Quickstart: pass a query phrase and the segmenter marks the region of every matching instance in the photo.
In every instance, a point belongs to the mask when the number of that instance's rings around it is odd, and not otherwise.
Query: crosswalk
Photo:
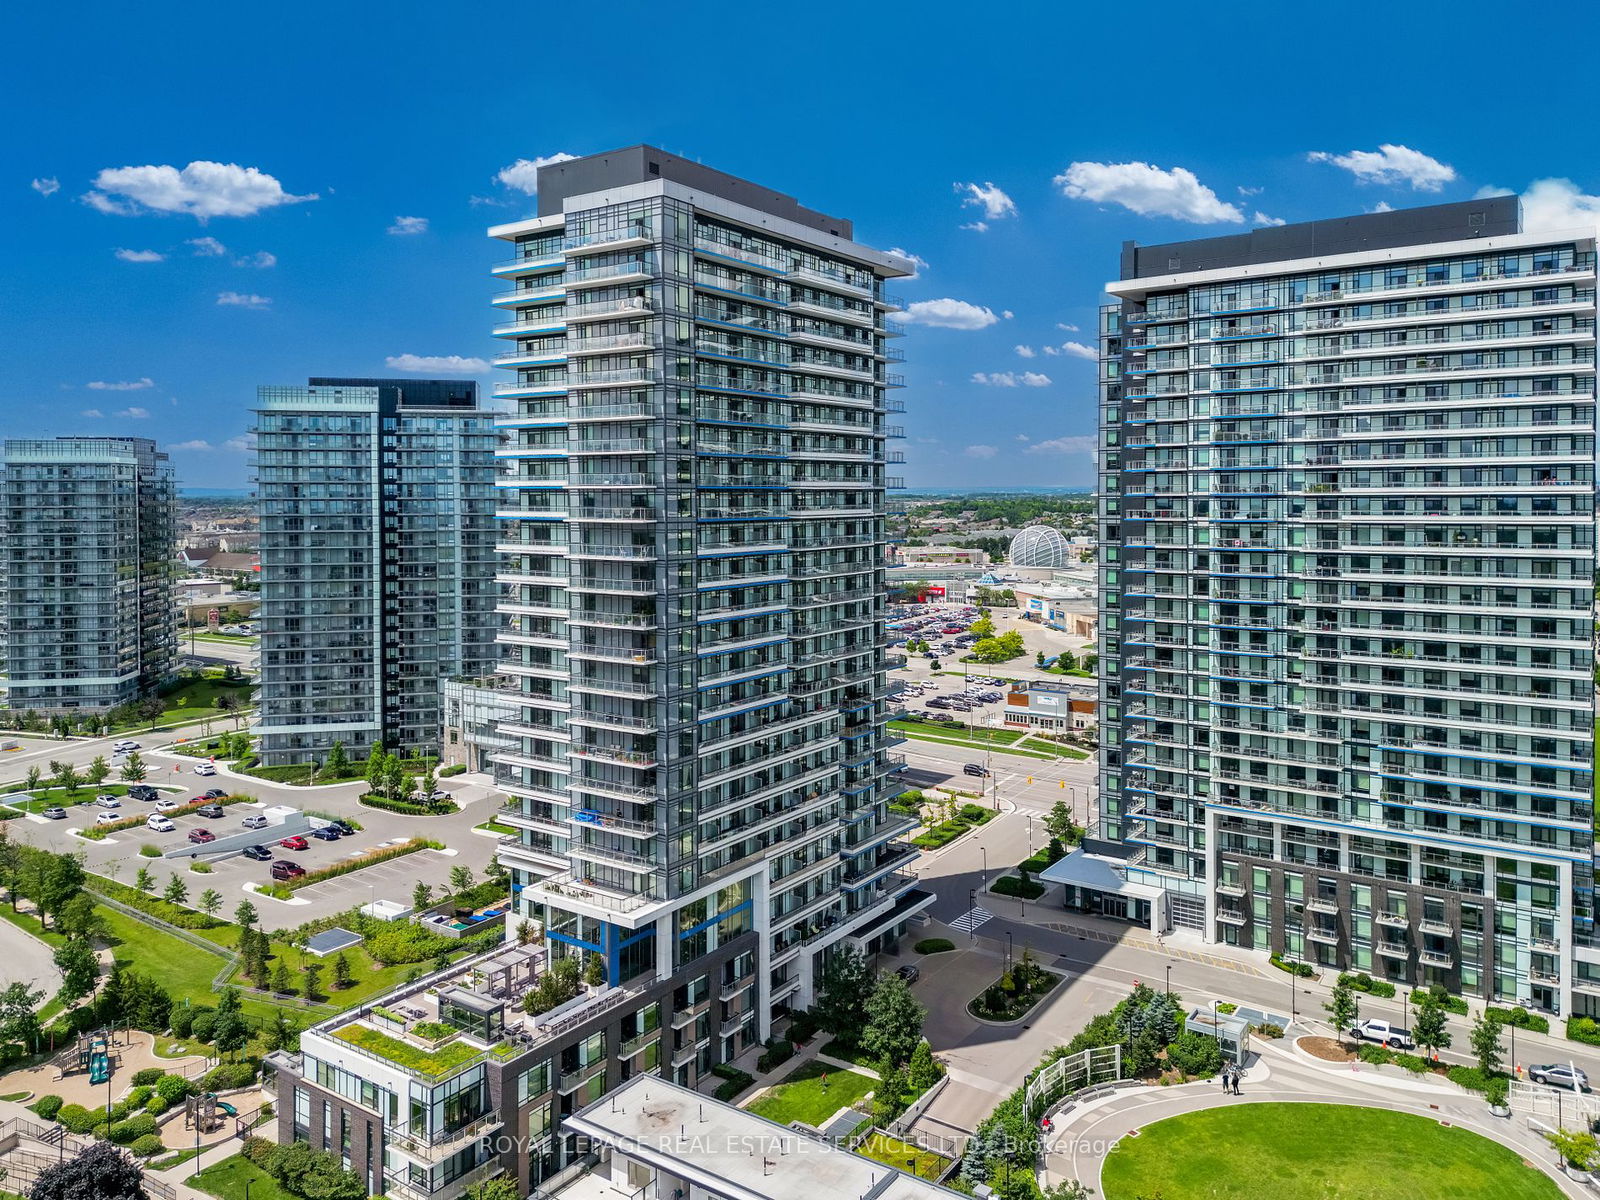
[[[995,914],[980,906],[974,906],[965,913],[951,922],[949,927],[953,930],[965,933],[971,933],[988,921],[992,919]]]

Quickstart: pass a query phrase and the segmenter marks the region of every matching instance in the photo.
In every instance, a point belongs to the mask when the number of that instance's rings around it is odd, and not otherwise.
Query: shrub
[[[158,1081],[155,1088],[157,1098],[166,1102],[169,1107],[175,1105],[193,1092],[194,1088],[190,1081],[180,1076],[168,1074]]]
[[[134,1155],[141,1157],[148,1157],[161,1152],[165,1149],[160,1134],[150,1133],[137,1138],[130,1144],[129,1148]]]
[[[817,1030],[817,1021],[807,1009],[792,1014],[787,1032],[790,1041],[802,1044],[810,1040]]]
[[[273,1154],[277,1148],[277,1144],[259,1136],[250,1135],[246,1138],[241,1148],[240,1153],[245,1159],[258,1167],[265,1169]]]
[[[171,1106],[168,1102],[158,1095],[150,1098],[145,1105],[145,1111],[155,1116],[163,1115]]]
[[[47,1093],[32,1105],[33,1111],[46,1121],[54,1121],[64,1104],[62,1096]]]
[[[1371,1064],[1386,1064],[1395,1061],[1393,1052],[1383,1047],[1364,1043],[1358,1048],[1357,1056],[1360,1061]]]
[[[90,1133],[103,1117],[99,1111],[92,1112],[79,1104],[65,1104],[58,1109],[56,1119],[71,1132],[80,1135]]]
[[[292,880],[278,884],[276,890],[292,892],[315,883],[342,876],[371,865],[392,860],[425,849],[443,849],[442,844],[433,840],[416,837],[398,846],[389,846],[339,860],[323,868],[308,871]]]
[[[1430,996],[1449,1013],[1464,1016],[1468,1014],[1468,1007],[1464,998],[1450,994],[1442,985],[1437,984],[1428,989],[1418,989],[1411,993],[1411,1004],[1420,1005],[1425,997]]]
[[[970,824],[981,825],[992,819],[995,814],[993,810],[976,804],[969,803],[961,805],[957,812],[957,818]]]
[[[207,1010],[195,1016],[191,1025],[191,1037],[203,1042],[211,1042],[217,1018],[215,1011]]]
[[[189,1038],[192,1033],[192,1024],[199,1010],[191,1006],[173,1007],[169,1019],[171,1032],[177,1038]]]
[[[1194,1076],[1213,1076],[1222,1067],[1222,1054],[1215,1038],[1191,1031],[1182,1034],[1167,1047],[1167,1060],[1185,1075]]]
[[[1497,1107],[1504,1107],[1508,1103],[1510,1087],[1510,1082],[1507,1077],[1497,1074],[1489,1079],[1484,1089],[1484,1097],[1488,1104]]]
[[[387,924],[367,939],[366,949],[374,959],[388,966],[427,961],[446,951],[457,949],[456,943],[412,922],[396,922]]]
[[[728,1064],[720,1064],[712,1069],[722,1080],[713,1093],[716,1099],[728,1102],[755,1083],[754,1077],[743,1071]]]
[[[154,1086],[165,1073],[160,1067],[151,1067],[138,1070],[132,1077],[132,1083],[136,1086]]]
[[[111,1125],[109,1130],[110,1140],[122,1145],[127,1145],[139,1138],[157,1133],[157,1123],[155,1117],[146,1113],[142,1113]]]
[[[1026,899],[1035,899],[1045,893],[1047,887],[1035,881],[1008,875],[995,880],[989,889],[995,894]]]
[[[1386,981],[1373,979],[1368,973],[1340,974],[1339,983],[1353,990],[1383,998],[1393,998],[1396,993],[1395,985]]]
[[[257,1064],[248,1060],[235,1063],[223,1063],[214,1068],[205,1075],[201,1081],[201,1087],[207,1091],[220,1091],[247,1087],[256,1080]]]
[[[920,940],[914,944],[914,949],[917,953],[926,955],[952,951],[955,947],[951,940],[943,938],[929,938]]]
[[[146,843],[140,846],[139,853],[142,857],[151,858],[157,858],[161,856],[162,852],[158,846]]]
[[[1290,962],[1286,960],[1279,954],[1275,952],[1269,958],[1270,964],[1281,970],[1299,977],[1313,977],[1316,973],[1315,968],[1310,964],[1302,962]]]
[[[118,1104],[126,1111],[141,1107],[149,1100],[153,1093],[153,1089],[149,1086],[136,1086]]]
[[[1568,1039],[1591,1045],[1600,1045],[1600,1023],[1589,1017],[1573,1017],[1566,1022],[1566,1035]]]
[[[1491,1079],[1499,1077],[1485,1072],[1475,1066],[1450,1066],[1445,1075],[1453,1082],[1467,1090],[1481,1092],[1486,1091]]]
[[[1428,1073],[1432,1068],[1432,1064],[1426,1059],[1420,1056],[1406,1053],[1394,1053],[1392,1062],[1415,1074]]]
[[[452,764],[439,768],[436,772],[436,778],[451,777],[465,773],[467,769],[466,764]]]
[[[1269,1023],[1264,1023],[1254,1026],[1254,1033],[1262,1038],[1273,1040],[1283,1037],[1285,1030],[1280,1026]]]
[[[211,873],[213,869],[210,863],[202,861],[196,860],[190,863],[189,870],[194,873],[200,873],[202,874]]]
[[[770,1041],[767,1048],[759,1057],[757,1063],[758,1070],[764,1073],[769,1072],[793,1056],[794,1052],[794,1047],[791,1041],[780,1039]]]
[[[1218,1012],[1222,1014],[1231,1014],[1237,1011],[1237,1005],[1231,1002],[1219,1002],[1216,1006]]]
[[[447,800],[425,803],[387,799],[372,792],[360,797],[360,803],[367,807],[403,815],[420,816],[449,815],[459,811],[459,806],[452,800]]]
[[[1549,1020],[1541,1015],[1531,1013],[1526,1009],[1520,1006],[1509,1009],[1490,1006],[1486,1006],[1484,1013],[1485,1018],[1516,1027],[1542,1033],[1549,1033]]]

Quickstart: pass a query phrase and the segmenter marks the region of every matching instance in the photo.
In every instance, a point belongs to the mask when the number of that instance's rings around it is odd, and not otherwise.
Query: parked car
[[[155,811],[162,813],[173,812],[183,806],[178,801],[170,798],[165,798],[155,802]]]
[[[280,880],[287,880],[306,874],[305,869],[297,864],[287,860],[280,860],[273,863],[270,872],[273,879]]]
[[[1414,1043],[1408,1031],[1402,1028],[1396,1027],[1385,1021],[1369,1019],[1358,1023],[1350,1032],[1354,1038],[1374,1042],[1395,1049],[1409,1050],[1414,1047]]]
[[[1571,1090],[1590,1091],[1588,1077],[1584,1071],[1570,1064],[1555,1063],[1530,1065],[1528,1069],[1529,1078],[1534,1082]]]
[[[258,861],[271,861],[273,857],[272,851],[264,845],[251,845],[240,852],[247,858]]]
[[[435,789],[428,795],[427,799],[432,802],[436,802],[450,799],[451,795],[448,791],[441,789]]]
[[[41,811],[41,815],[45,818],[51,820],[57,820],[64,819],[67,815],[65,808],[58,806],[50,806]]]
[[[914,983],[920,978],[920,970],[915,964],[907,964],[900,967],[896,970],[896,975],[898,976],[908,984]]]
[[[109,824],[117,822],[122,819],[121,815],[117,813],[109,811],[105,811],[98,814],[96,818],[96,824]]]
[[[213,803],[204,805],[196,810],[197,814],[208,819],[220,819],[225,815],[223,807]]]
[[[352,835],[356,832],[353,826],[346,822],[341,820],[335,820],[330,822],[330,827],[338,831],[341,836],[348,836]]]
[[[95,799],[94,803],[100,807],[108,809],[121,808],[121,802],[120,797],[107,793],[97,795]]]
[[[114,753],[130,753],[141,749],[141,745],[138,741],[124,739],[114,743],[112,748]]]
[[[326,841],[331,841],[338,840],[341,835],[339,831],[331,826],[323,826],[311,830],[309,836],[316,839]]]
[[[168,817],[158,814],[151,814],[146,821],[146,828],[155,832],[170,832],[176,828],[174,822]]]
[[[296,835],[282,840],[279,844],[282,848],[298,851],[303,851],[308,849],[309,844],[305,837]]]
[[[188,833],[188,840],[193,843],[204,844],[216,840],[215,835],[205,828],[195,828]]]
[[[155,788],[145,785],[135,785],[128,788],[128,796],[132,799],[144,802],[152,802],[160,798],[160,794]]]
[[[253,814],[243,819],[242,827],[248,829],[259,829],[266,828],[268,824],[268,820],[264,815],[258,814]]]
[[[229,793],[222,789],[215,789],[210,789],[203,793],[203,798],[209,800],[225,798]]]
[[[208,762],[203,762],[197,764],[194,768],[194,773],[203,776],[214,776],[216,772],[215,766]]]
[[[987,777],[990,773],[989,769],[983,765],[978,763],[968,763],[963,766],[964,774],[972,776],[983,777]]]

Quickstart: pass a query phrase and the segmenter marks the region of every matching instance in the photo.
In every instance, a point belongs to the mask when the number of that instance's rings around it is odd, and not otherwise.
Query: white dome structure
[[[1035,525],[1024,528],[1013,538],[1008,551],[1009,562],[1011,566],[1054,568],[1064,567],[1074,560],[1066,537],[1056,528],[1046,525]]]

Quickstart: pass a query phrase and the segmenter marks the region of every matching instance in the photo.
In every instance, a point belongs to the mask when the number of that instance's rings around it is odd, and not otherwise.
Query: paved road
[[[48,997],[53,996],[61,982],[61,974],[54,966],[52,948],[9,921],[0,921],[0,987],[16,982],[25,982],[31,987],[44,990]]]

